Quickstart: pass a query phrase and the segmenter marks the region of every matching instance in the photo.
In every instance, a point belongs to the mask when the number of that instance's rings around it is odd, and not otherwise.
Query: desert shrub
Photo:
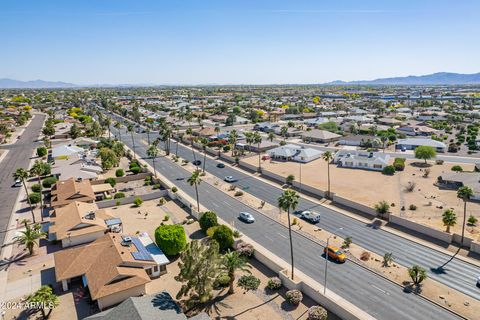
[[[111,185],[113,187],[115,187],[116,183],[116,182],[115,178],[110,177],[110,178],[105,179],[105,183],[107,183]]]
[[[260,279],[259,279],[253,275],[242,275],[239,279],[237,285],[243,289],[247,291],[252,290],[256,290],[259,286],[261,282]]]
[[[405,191],[408,192],[413,192],[416,186],[416,183],[414,182],[409,181],[406,187],[405,186]]]
[[[157,183],[158,184],[154,184],[152,188],[152,189],[157,190],[155,189],[160,189],[161,187],[161,185]]]
[[[417,206],[413,204],[412,203],[409,207],[409,209],[413,211],[417,209]]]
[[[204,231],[205,232],[210,228],[218,225],[216,213],[211,211],[206,211],[202,216],[199,221],[200,226],[203,232]]]
[[[478,220],[475,216],[471,215],[470,215],[467,221],[470,226],[475,226],[478,221]]]
[[[451,170],[457,172],[462,172],[463,170],[463,168],[459,165],[455,165],[451,167]]]
[[[117,169],[115,173],[115,176],[118,177],[122,177],[126,174],[125,173],[123,169]]]
[[[308,313],[308,320],[326,320],[328,316],[327,310],[320,306],[313,306],[309,308]]]
[[[175,193],[179,190],[178,189],[176,186],[173,186],[171,189],[172,192]]]
[[[271,279],[270,277],[267,283],[267,288],[271,290],[277,290],[281,288],[282,287],[282,283],[280,278],[276,277],[272,277]]]
[[[45,188],[51,188],[51,186],[55,184],[57,180],[55,177],[48,177],[44,179],[43,178],[42,185]]]
[[[369,252],[365,251],[360,255],[360,259],[363,261],[368,261],[370,258],[371,254]]]
[[[161,197],[158,202],[159,207],[160,206],[162,206],[166,203],[166,199],[163,197]]]
[[[138,207],[140,207],[143,202],[144,201],[140,198],[138,197],[134,199],[133,203]]]
[[[132,169],[134,167],[140,167],[140,165],[139,161],[135,159],[136,160],[132,160],[129,164],[129,168]]]
[[[386,201],[381,201],[374,206],[374,207],[377,213],[380,214],[385,214],[389,212],[390,206]]]
[[[294,305],[298,305],[303,299],[303,294],[298,290],[290,290],[286,292],[286,299],[290,304]]]
[[[41,198],[41,197],[40,193],[36,192],[35,192],[28,194],[28,199],[31,204],[35,204],[40,202]]]
[[[405,167],[405,158],[395,158],[393,165],[396,171],[403,171]]]
[[[224,225],[219,225],[215,230],[212,236],[212,239],[216,240],[218,243],[221,250],[225,250],[232,247],[234,242],[233,233],[233,232],[228,226]]]
[[[229,273],[222,273],[215,279],[213,287],[217,289],[217,290],[223,288],[228,287],[230,282],[230,278],[228,274]]]
[[[176,255],[183,251],[187,243],[187,238],[183,226],[179,225],[160,225],[155,231],[155,241],[157,245],[161,248],[164,253],[171,256]]]
[[[382,171],[383,174],[388,175],[393,175],[395,172],[395,167],[393,165],[389,165],[385,167],[384,168]]]
[[[253,245],[250,244],[243,241],[241,241],[237,246],[236,250],[240,255],[248,257],[252,257],[254,254],[254,250],[255,252]]]
[[[35,184],[31,186],[31,190],[34,192],[38,193],[41,192],[42,189],[40,184]]]
[[[114,199],[118,199],[126,197],[124,196],[126,195],[122,192],[117,192],[116,194],[115,192]]]
[[[243,191],[239,190],[235,192],[234,196],[238,197],[239,196],[243,196],[244,192],[243,194]]]
[[[116,206],[120,206],[121,205],[121,201],[119,200],[118,199],[115,203]]]
[[[217,225],[218,226],[214,226],[207,229],[206,233],[208,237],[213,237],[213,235],[216,230],[219,226]]]
[[[166,214],[163,219],[163,221],[168,221],[170,218],[171,217],[167,214]]]
[[[43,157],[47,155],[48,153],[48,149],[46,147],[42,146],[36,149],[37,156],[39,157]]]

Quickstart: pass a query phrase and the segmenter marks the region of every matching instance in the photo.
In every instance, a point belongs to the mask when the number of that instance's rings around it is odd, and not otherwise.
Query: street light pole
[[[326,243],[325,262],[325,269],[324,288],[324,295],[326,294],[327,282],[328,260],[329,256],[328,252],[330,250],[328,249],[329,245],[329,241],[331,237],[335,235],[333,232],[343,230],[343,227],[341,227],[332,232],[332,233],[327,239]]]
[[[302,186],[302,164],[303,163],[299,162],[299,172],[300,170],[299,174],[300,178],[299,176],[299,192],[301,192]]]

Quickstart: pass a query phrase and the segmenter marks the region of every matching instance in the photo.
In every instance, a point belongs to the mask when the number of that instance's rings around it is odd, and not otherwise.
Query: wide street
[[[34,149],[39,144],[36,141],[42,127],[45,115],[39,114],[35,114],[32,120],[21,136],[14,144],[2,146],[1,149],[10,151],[0,163],[0,243],[3,247],[3,243],[7,228],[20,188],[16,187],[12,187],[14,180],[12,176],[17,168],[23,168],[27,169]]]
[[[378,319],[456,319],[455,315],[416,295],[403,292],[402,288],[383,278],[349,261],[344,264],[329,263],[329,269],[328,288],[361,308]],[[243,233],[261,244],[286,261],[289,261],[288,231],[285,226],[252,209],[241,202],[220,191],[207,183],[202,183],[199,188],[200,201],[207,207],[216,212],[223,219],[228,222],[235,220],[239,211],[249,211],[254,215],[256,222],[250,225],[246,225],[236,220],[235,226]],[[296,268],[319,282],[323,284],[324,268],[324,261],[321,245],[295,233],[293,237],[295,252]],[[156,160],[158,170],[165,176],[192,197],[196,197],[194,188],[187,183],[186,179],[180,180],[175,179],[189,176],[188,172],[178,165],[165,158],[161,157]],[[134,134],[136,149],[137,154],[152,165],[152,160],[147,158],[146,153],[147,146],[142,141],[146,138],[138,134]],[[125,133],[125,129],[122,129],[122,139],[131,149],[132,145],[130,135]],[[332,222],[337,229],[342,223]]]

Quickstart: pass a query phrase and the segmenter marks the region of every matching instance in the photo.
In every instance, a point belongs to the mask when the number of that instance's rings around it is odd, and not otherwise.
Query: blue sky
[[[11,1],[1,0],[0,5],[0,78],[5,77],[22,80],[38,79],[73,82],[80,84],[108,83],[203,84],[224,84],[321,83],[334,80],[357,80],[399,75],[422,74],[444,71],[467,73],[480,72],[480,23],[478,19],[480,1],[470,0],[349,0],[290,0],[225,0],[221,1],[195,0],[148,1],[144,0],[51,0]]]

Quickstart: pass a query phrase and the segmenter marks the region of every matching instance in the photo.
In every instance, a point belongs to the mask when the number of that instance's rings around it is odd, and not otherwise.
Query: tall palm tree
[[[228,251],[223,257],[222,263],[222,267],[228,274],[230,280],[229,283],[229,287],[228,294],[234,294],[234,288],[235,274],[237,270],[246,272],[251,273],[252,272],[248,269],[252,267],[247,263],[246,258],[242,256],[236,251]]]
[[[37,305],[42,314],[42,319],[48,319],[53,309],[59,305],[59,300],[58,296],[54,294],[52,287],[48,285],[43,285],[33,294],[28,297],[27,301],[33,304]],[[49,309],[47,313],[45,309]]]
[[[209,140],[206,138],[202,137],[201,139],[200,137],[200,143],[202,144],[203,154],[204,152],[203,166],[202,171],[205,172],[206,159],[206,150]]]
[[[284,191],[284,192],[278,199],[278,205],[280,209],[287,212],[288,223],[289,237],[290,246],[291,260],[291,279],[294,280],[294,261],[293,248],[292,237],[290,217],[290,210],[295,210],[298,204],[299,196],[294,190],[289,189]]]
[[[253,135],[253,143],[256,143],[257,145],[258,160],[259,168],[259,172],[261,172],[261,153],[260,146],[262,142],[262,138],[263,139],[260,133],[256,131]]]
[[[467,203],[469,200],[473,195],[473,193],[472,189],[466,186],[462,186],[464,187],[460,187],[457,191],[457,197],[463,200],[464,204],[464,211],[462,229],[461,244],[463,247],[466,219],[466,215]]]
[[[330,164],[333,158],[333,156],[331,152],[330,151],[326,151],[322,156],[322,157],[327,163],[327,198],[330,198],[331,191],[330,186]]]
[[[231,146],[232,151],[232,155],[233,157],[234,153],[236,147],[236,143],[238,139],[238,134],[236,129],[232,129],[234,130],[231,130],[228,136],[228,140]]]
[[[285,141],[287,137],[288,131],[288,127],[286,126],[282,126],[280,130],[281,136],[283,136],[284,140]]]
[[[200,211],[199,197],[198,190],[198,186],[201,182],[200,169],[199,171],[198,169],[194,171],[191,176],[187,181],[191,186],[195,186],[196,197],[197,205],[197,209],[199,213]]]
[[[22,233],[13,239],[26,247],[31,256],[34,252],[34,247],[38,245],[38,240],[46,236],[46,232],[41,232],[41,228],[40,224],[33,223],[33,226],[28,224],[28,220],[23,220],[23,223],[26,230],[19,232]]]
[[[122,126],[120,122],[116,122],[114,126],[114,128],[116,128],[118,132],[118,136],[120,141],[122,142],[121,133],[121,131],[120,130]]]
[[[155,162],[156,158],[158,155],[158,150],[157,146],[158,142],[159,141],[155,140],[152,145],[151,144],[147,150],[147,155],[152,158],[152,160],[154,171],[154,175],[156,179],[157,177],[156,164]]]
[[[109,137],[109,141],[111,138],[111,127],[110,129],[111,123],[111,119],[110,117],[106,117],[104,121],[105,126],[107,127]]]
[[[41,177],[47,174],[49,174],[50,170],[50,165],[40,160],[36,160],[30,170],[30,174],[37,177],[38,181],[38,185],[40,186],[40,197],[41,217],[42,222],[43,220],[43,203]]]
[[[127,129],[128,132],[130,132],[131,136],[133,150],[133,154],[135,160],[136,158],[135,147],[135,143],[133,135],[133,126],[132,124],[128,124]]]
[[[147,138],[147,142],[149,146],[150,144],[150,129],[148,126],[146,129]]]
[[[25,169],[21,168],[17,168],[15,172],[13,174],[14,179],[17,179],[21,181],[23,185],[27,198],[29,205],[32,217],[33,224],[34,223],[36,222],[32,204],[31,203],[29,196],[28,190],[26,186],[26,179],[28,179],[29,175],[29,174]]]
[[[172,134],[172,130],[170,126],[171,125],[166,124],[159,133],[160,133],[161,138],[164,142],[166,155],[169,155],[170,153],[170,143]]]

